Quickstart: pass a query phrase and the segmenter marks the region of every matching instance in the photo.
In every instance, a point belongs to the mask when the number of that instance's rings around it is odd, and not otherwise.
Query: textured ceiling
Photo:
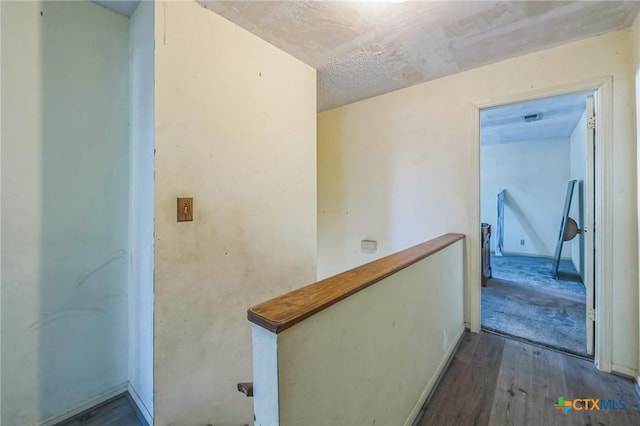
[[[318,70],[318,110],[325,110],[483,65],[629,26],[640,9],[640,2],[594,1],[515,1],[511,2],[481,1],[410,1],[403,3],[379,1],[229,1],[199,0],[201,4],[305,62]]]
[[[517,142],[556,139],[565,139],[570,137],[585,110],[587,93],[581,93],[554,97],[513,104],[481,110],[481,145],[491,145]],[[537,114],[541,118],[537,121],[526,122],[524,116]]]

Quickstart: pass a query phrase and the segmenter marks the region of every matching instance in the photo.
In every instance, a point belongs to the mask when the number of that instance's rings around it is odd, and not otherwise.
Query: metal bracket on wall
[[[567,225],[570,208],[574,190],[577,180],[571,180],[568,184],[564,207],[563,210],[563,215],[555,251],[554,262],[552,271],[552,275],[554,279],[558,279],[558,270],[561,257],[562,247],[565,240],[565,233]]]

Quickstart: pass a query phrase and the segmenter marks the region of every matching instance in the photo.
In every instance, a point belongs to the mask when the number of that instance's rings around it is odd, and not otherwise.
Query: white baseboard
[[[404,423],[404,426],[412,426],[417,417],[420,413],[427,399],[440,379],[445,369],[448,365],[465,331],[465,327],[463,325],[457,333],[451,344],[445,353],[435,372],[429,380],[422,393],[417,403],[414,407]]]
[[[636,370],[632,368],[627,367],[618,365],[612,363],[611,368],[612,372],[614,372],[632,378],[636,378],[638,375]]]
[[[102,403],[114,397],[127,391],[128,389],[128,382],[124,382],[106,391],[87,399],[79,404],[74,408],[49,417],[42,420],[37,423],[38,426],[52,426],[60,422],[76,415],[94,406]]]
[[[127,382],[128,386],[128,390],[131,397],[136,405],[138,409],[145,419],[149,425],[153,425],[153,416],[147,406],[143,402],[135,388],[130,382]]]

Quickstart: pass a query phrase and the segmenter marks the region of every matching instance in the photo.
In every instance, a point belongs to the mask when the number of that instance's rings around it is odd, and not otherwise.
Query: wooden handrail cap
[[[247,316],[249,321],[267,330],[277,334],[355,293],[374,284],[379,281],[465,238],[464,234],[449,233],[401,251],[293,291],[249,308]]]

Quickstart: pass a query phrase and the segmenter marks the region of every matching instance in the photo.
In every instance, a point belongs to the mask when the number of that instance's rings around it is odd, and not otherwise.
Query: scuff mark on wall
[[[94,275],[112,263],[120,259],[124,259],[125,253],[125,249],[120,249],[115,252],[104,261],[96,265],[92,266],[88,268],[81,274],[77,277],[75,284],[77,287],[81,287],[83,285]]]
[[[50,314],[46,313],[41,315],[38,319],[29,325],[28,329],[35,330],[42,328],[56,321],[64,319],[71,316],[82,315],[92,315],[96,314],[107,315],[104,309],[88,307],[66,307]]]

